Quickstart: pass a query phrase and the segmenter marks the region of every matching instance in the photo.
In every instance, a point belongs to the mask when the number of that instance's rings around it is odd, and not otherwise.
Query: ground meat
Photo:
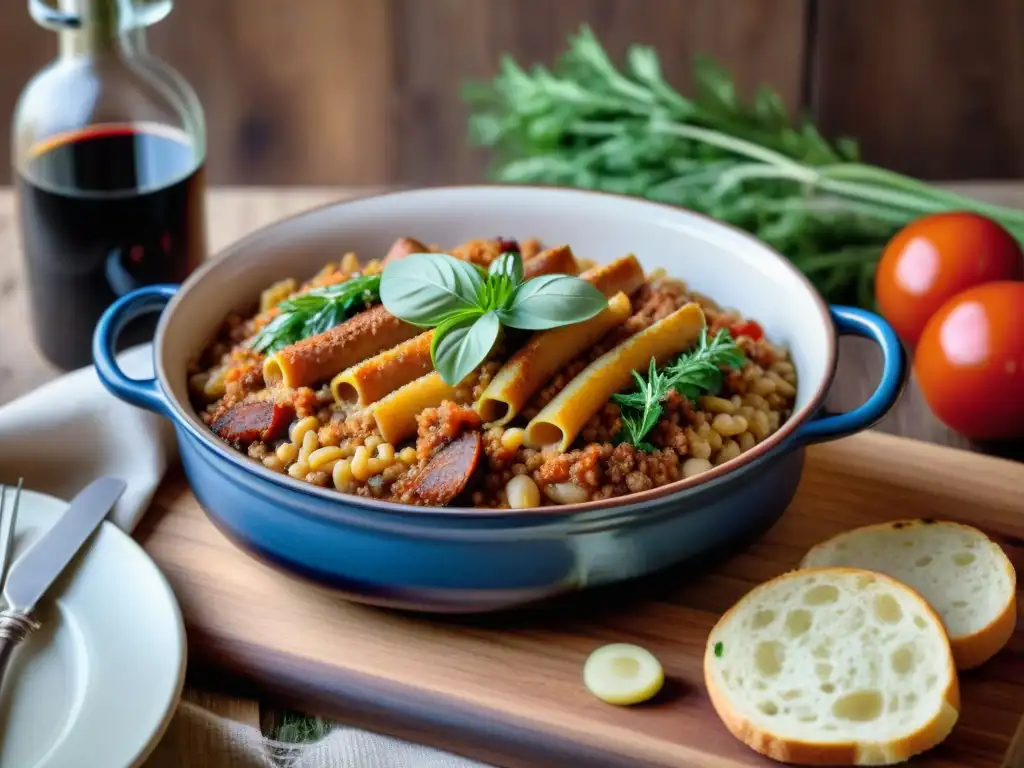
[[[637,464],[635,447],[627,443],[619,443],[613,450],[607,463],[607,477],[610,482],[618,484],[624,482],[625,478],[634,468]]]
[[[617,437],[622,428],[619,406],[613,403],[607,403],[603,408],[591,417],[581,432],[581,436],[586,443],[601,443],[614,441]]]
[[[318,432],[319,442],[321,446],[336,446],[341,444],[343,440],[350,440],[360,444],[367,438],[376,433],[376,423],[371,412],[367,410],[363,410],[348,418],[340,419],[334,419],[328,423],[321,426]]]
[[[570,481],[583,488],[595,488],[600,485],[603,474],[601,463],[607,454],[607,445],[589,444],[579,452],[579,456],[570,469]]]
[[[545,461],[541,466],[534,474],[537,482],[547,484],[565,482],[569,480],[571,469],[576,457],[577,452],[572,452],[567,454],[561,454],[555,455]]]
[[[691,403],[684,397],[674,390],[670,390],[662,402],[663,416],[649,434],[648,441],[654,445],[674,452],[681,458],[687,456],[689,452],[689,440],[686,434],[686,428],[692,423],[691,419],[695,417]]]
[[[231,403],[238,403],[248,395],[262,389],[264,385],[262,370],[262,363],[252,361],[237,365],[229,369],[225,375],[226,400]]]
[[[640,326],[637,330],[641,330],[668,316],[687,303],[685,296],[673,291],[663,290],[653,290],[639,304],[640,309],[630,318],[633,325]]]
[[[570,482],[586,491],[590,499],[608,498],[634,492],[633,488],[644,490],[671,482],[679,477],[680,458],[670,450],[647,453],[627,443],[622,443],[614,446],[610,443],[589,445],[565,454],[548,456],[540,468],[532,473],[534,478],[540,485]]]
[[[636,493],[648,490],[653,487],[653,483],[652,479],[643,473],[634,471],[628,474],[626,478],[626,483],[627,487],[631,493]]]
[[[445,400],[439,407],[425,410],[417,417],[417,441],[416,446],[418,459],[422,462],[428,461],[434,454],[438,447],[456,438],[465,431],[477,429],[481,426],[480,416],[471,408]]]
[[[483,432],[484,452],[488,460],[491,472],[507,469],[517,454],[517,449],[507,447],[502,441],[502,437],[505,431],[503,427],[494,427]]]
[[[298,387],[289,399],[296,411],[297,417],[302,418],[312,415],[315,415],[319,408],[320,401],[316,392],[308,387]]]

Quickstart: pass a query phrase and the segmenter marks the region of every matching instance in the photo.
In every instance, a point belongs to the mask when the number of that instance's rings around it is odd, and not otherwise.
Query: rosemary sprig
[[[646,451],[653,451],[653,446],[644,439],[658,422],[663,412],[662,402],[670,391],[674,390],[692,402],[703,394],[714,394],[720,390],[723,380],[722,368],[740,368],[746,363],[746,357],[724,327],[709,341],[706,327],[701,332],[696,349],[683,354],[659,371],[653,358],[650,362],[647,380],[634,370],[633,375],[637,385],[637,392],[612,395],[612,401],[619,405],[624,429],[618,438]]]
[[[652,48],[634,44],[621,71],[615,66],[587,26],[569,40],[567,52],[553,71],[537,65],[527,72],[508,56],[502,59],[499,75],[490,83],[468,83],[463,92],[472,109],[469,128],[471,142],[496,149],[495,177],[500,181],[590,188],[650,198],[707,214],[746,229],[790,258],[830,301],[873,306],[873,275],[883,246],[899,228],[923,214],[947,210],[968,210],[992,217],[1024,241],[1024,211],[987,204],[860,161],[858,145],[850,139],[827,142],[811,122],[790,119],[778,94],[762,87],[751,104],[741,101],[728,73],[700,56],[694,62],[695,95],[688,99],[664,80],[657,55]]]
[[[308,337],[322,333],[339,324],[356,312],[369,306],[379,299],[381,276],[377,274],[355,277],[343,282],[315,289],[282,301],[278,306],[281,312],[259,332],[253,341],[252,348],[259,353],[272,352]]]

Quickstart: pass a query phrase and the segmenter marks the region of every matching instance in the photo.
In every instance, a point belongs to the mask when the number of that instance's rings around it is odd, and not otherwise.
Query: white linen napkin
[[[484,764],[424,746],[344,726],[336,727],[320,741],[302,745],[288,744],[263,738],[256,728],[225,720],[189,702],[183,702],[165,736],[142,768],[488,768]]]
[[[127,482],[127,488],[112,511],[110,519],[127,533],[132,531],[147,508],[176,450],[172,427],[166,419],[131,405],[111,395],[100,382],[94,368],[88,366],[53,380],[0,408],[0,465],[8,472],[24,477],[26,487],[68,500],[93,480],[108,473]],[[137,380],[153,376],[153,354],[151,345],[143,345],[122,353],[118,359],[125,374]]]
[[[0,407],[0,465],[8,475],[24,477],[26,487],[68,500],[95,478],[108,473],[124,480],[128,485],[109,518],[129,534],[144,514],[170,462],[176,457],[176,444],[169,420],[123,402],[108,392],[91,366],[66,374],[9,403]],[[189,702],[181,703],[168,730],[144,766],[154,768],[486,768],[481,764],[436,750],[357,729],[339,727],[315,744],[291,745],[264,739],[257,729],[221,718]],[[123,352],[117,359],[127,376],[140,379],[153,376],[152,345],[145,345]]]

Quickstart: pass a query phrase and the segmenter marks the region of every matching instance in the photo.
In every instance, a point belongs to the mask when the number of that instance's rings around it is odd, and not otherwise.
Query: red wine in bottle
[[[52,138],[31,150],[16,179],[31,308],[37,343],[45,356],[59,368],[70,369],[90,364],[92,330],[103,311],[118,297],[148,283],[181,283],[205,258],[203,164],[186,133],[162,124],[100,124]],[[129,346],[151,339],[157,315],[148,315],[127,326],[121,346]]]

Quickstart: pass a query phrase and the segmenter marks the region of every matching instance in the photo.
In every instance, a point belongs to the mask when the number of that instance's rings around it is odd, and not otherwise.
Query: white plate
[[[84,768],[88,766],[128,768],[142,762],[162,735],[180,698],[186,662],[186,642],[181,614],[168,583],[141,547],[114,525],[105,521],[36,611],[43,626],[17,650],[0,693],[0,768]],[[68,503],[35,492],[22,491],[15,548],[20,553],[57,519]]]

